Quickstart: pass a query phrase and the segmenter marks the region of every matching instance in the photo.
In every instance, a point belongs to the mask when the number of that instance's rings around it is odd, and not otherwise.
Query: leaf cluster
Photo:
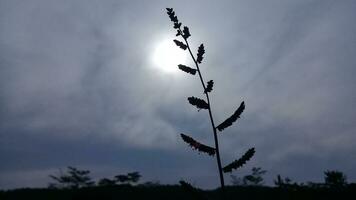
[[[190,74],[195,75],[197,70],[189,67],[185,65],[179,64],[178,67],[179,69],[185,72]]]
[[[187,40],[191,35],[188,27],[186,26],[183,27],[183,32],[181,29],[182,23],[180,23],[173,9],[174,8],[166,8],[167,12],[168,15],[170,19],[173,23],[173,28],[177,30],[176,36],[181,36],[185,39],[183,40]],[[177,43],[176,41],[174,42],[184,50],[186,49],[186,45],[185,45],[182,43]]]
[[[181,27],[181,23],[179,23],[177,16],[176,16],[174,11],[173,8],[167,8],[166,7],[167,13],[170,19],[174,24],[174,28],[176,29]]]
[[[183,134],[181,134],[182,140],[189,144],[192,148],[204,153],[206,153],[211,156],[214,156],[216,152],[215,150],[216,149],[211,147],[198,142],[191,137],[187,135]]]
[[[203,56],[205,52],[204,46],[205,45],[201,44],[198,49],[197,58],[197,63],[201,64],[202,60],[203,60]]]
[[[244,102],[242,102],[237,110],[227,119],[219,125],[216,128],[220,131],[221,131],[230,126],[239,118],[240,118],[240,116],[244,110],[245,109],[245,105]]]
[[[186,26],[184,26],[183,31],[183,35],[182,35],[184,39],[188,39],[191,35],[188,27]]]
[[[212,91],[213,89],[214,82],[215,81],[211,80],[207,82],[207,85],[205,89],[204,93],[208,93]]]
[[[223,170],[225,173],[230,172],[232,172],[232,169],[236,169],[241,167],[249,160],[250,160],[255,153],[255,149],[253,148],[249,149],[240,159],[234,161],[223,168]]]
[[[187,48],[187,45],[186,45],[182,42],[178,40],[173,40],[177,46],[184,50],[188,49]]]
[[[205,100],[191,96],[193,97],[189,97],[187,98],[190,104],[197,107],[199,109],[209,109],[209,106],[207,102],[205,102]]]

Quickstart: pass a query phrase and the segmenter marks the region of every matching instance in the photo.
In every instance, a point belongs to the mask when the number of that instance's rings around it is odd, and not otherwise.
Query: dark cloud
[[[236,125],[225,130],[221,137],[221,144],[224,164],[236,158],[251,146],[256,146],[256,156],[240,173],[245,173],[253,166],[261,166],[269,171],[269,183],[277,173],[302,181],[312,180],[321,182],[323,170],[336,169],[344,171],[353,182],[356,178],[355,163],[355,118],[356,96],[353,91],[356,86],[355,77],[356,27],[354,23],[356,4],[351,1],[247,1],[195,1],[190,3],[157,1],[7,1],[0,2],[0,159],[5,162],[0,167],[0,188],[9,188],[27,186],[45,186],[48,181],[48,174],[57,172],[58,168],[73,165],[92,170],[95,177],[112,176],[129,171],[140,170],[146,180],[160,180],[165,183],[175,183],[182,177],[202,187],[214,187],[218,184],[215,161],[191,151],[179,138],[179,132],[188,133],[207,144],[212,144],[212,137],[208,117],[204,111],[198,112],[187,103],[187,96],[202,94],[197,77],[165,74],[154,68],[150,57],[157,42],[175,34],[163,8],[174,7],[180,19],[190,27],[192,45],[197,46],[203,41],[206,48],[206,54],[202,69],[207,80],[214,79],[215,84],[212,96],[216,122],[221,122],[234,111],[243,99],[246,103],[246,111]]]

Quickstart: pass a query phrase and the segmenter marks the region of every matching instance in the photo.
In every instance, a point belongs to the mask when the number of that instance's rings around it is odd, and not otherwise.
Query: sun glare
[[[156,48],[154,49],[153,60],[153,64],[155,68],[163,72],[170,73],[175,73],[179,70],[177,66],[179,64],[183,64],[186,62],[187,58],[187,52],[181,49],[177,46],[174,44],[173,40],[167,39],[157,44]]]

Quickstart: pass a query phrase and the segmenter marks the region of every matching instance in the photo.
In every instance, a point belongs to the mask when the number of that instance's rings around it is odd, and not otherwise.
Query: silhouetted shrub
[[[231,175],[231,182],[233,185],[252,186],[259,186],[263,185],[264,181],[263,175],[267,172],[266,170],[262,170],[262,168],[260,167],[253,167],[252,170],[251,174],[246,175],[241,178],[233,175]]]
[[[292,184],[292,180],[289,178],[288,177],[282,178],[281,175],[278,174],[276,179],[274,180],[274,184],[278,187],[284,187]]]
[[[89,176],[90,172],[89,170],[80,170],[74,167],[69,166],[68,168],[67,166],[67,171],[64,175],[61,171],[59,176],[51,175],[50,176],[50,177],[57,182],[54,183],[50,183],[49,186],[51,188],[77,188],[93,186],[94,184],[91,177]]]
[[[326,171],[324,172],[325,176],[325,178],[324,176],[326,186],[333,187],[341,187],[347,185],[347,179],[346,175],[342,172],[334,170],[330,171]]]
[[[115,180],[117,183],[126,184],[134,184],[138,182],[141,177],[140,173],[138,172],[130,172],[132,173],[127,173],[125,176],[124,174],[115,176]]]
[[[252,173],[243,177],[243,184],[246,185],[251,185],[258,186],[263,184],[264,182],[264,180],[263,175],[268,171],[262,169],[261,167],[253,167],[252,169]]]

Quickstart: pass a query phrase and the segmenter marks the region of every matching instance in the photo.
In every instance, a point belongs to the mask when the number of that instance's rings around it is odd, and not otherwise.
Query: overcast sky
[[[213,137],[207,111],[198,111],[186,102],[189,96],[203,96],[199,78],[181,73],[166,73],[156,67],[152,59],[154,48],[165,39],[174,39],[175,32],[165,10],[166,7],[173,7],[181,21],[190,28],[192,49],[196,50],[199,43],[204,43],[207,51],[201,67],[205,80],[213,79],[215,83],[211,98],[216,124],[232,114],[242,100],[246,102],[246,109],[239,121],[219,135],[222,161],[225,165],[239,157],[250,147],[256,147],[256,154],[248,164],[232,174],[242,177],[254,167],[261,167],[268,171],[265,182],[270,183],[277,174],[290,177],[294,181],[302,182],[311,181],[322,182],[324,170],[339,170],[345,173],[350,181],[356,181],[356,8],[356,1],[349,0],[335,1],[330,0],[220,1],[178,1],[58,0],[0,0],[0,188],[33,187],[46,187],[50,181],[49,174],[58,174],[58,170],[70,166],[91,170],[92,176],[96,179],[138,170],[143,176],[143,181],[158,180],[162,183],[174,184],[183,178],[199,187],[212,188],[219,186],[216,159],[191,150],[179,137],[179,133],[188,133],[199,141],[213,145]],[[226,182],[230,183],[230,174],[226,174]]]

